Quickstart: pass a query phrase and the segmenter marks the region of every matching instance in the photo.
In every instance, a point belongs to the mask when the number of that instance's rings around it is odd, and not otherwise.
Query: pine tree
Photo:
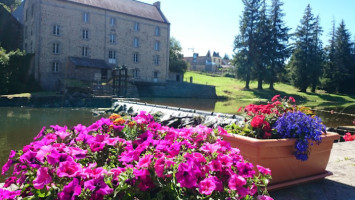
[[[314,14],[313,16],[310,5],[308,5],[305,10],[304,16],[301,20],[300,24],[297,28],[295,34],[295,48],[292,55],[291,60],[289,64],[290,68],[291,78],[295,86],[299,88],[301,92],[305,92],[309,86],[312,86],[312,90],[314,90],[318,82],[319,76],[321,73],[321,53],[319,53],[319,49],[321,46],[321,42],[319,38],[321,33],[321,29],[319,25],[319,18],[314,18]]]
[[[237,71],[237,77],[242,79],[246,81],[245,89],[250,89],[249,84],[251,80],[251,71],[256,68],[257,62],[257,53],[258,49],[257,44],[257,29],[260,18],[259,9],[260,11],[261,4],[260,0],[243,0],[244,8],[243,14],[240,23],[240,34],[235,37],[234,46],[234,50],[236,53],[234,57],[234,61]]]
[[[328,92],[335,92],[336,90],[336,85],[334,81],[335,79],[334,74],[335,74],[333,70],[335,69],[335,37],[336,31],[335,26],[335,22],[333,19],[332,25],[332,29],[330,35],[329,45],[325,47],[325,52],[326,58],[323,73],[323,78],[322,85],[324,89]]]
[[[316,91],[316,87],[320,84],[320,78],[323,70],[324,60],[324,53],[322,45],[322,40],[321,42],[320,37],[322,33],[323,32],[321,27],[320,26],[320,22],[319,17],[318,15],[315,19],[313,32],[313,43],[311,46],[311,74],[311,91],[314,93]]]
[[[262,84],[265,77],[267,67],[270,63],[270,56],[271,26],[271,20],[270,22],[268,15],[267,17],[267,12],[265,0],[261,1],[260,17],[257,25],[256,38],[255,37],[256,43],[256,53],[254,57],[255,59],[255,64],[253,69],[252,67],[252,79],[256,79],[258,83],[257,87],[259,90],[263,89]]]
[[[350,39],[350,34],[346,28],[344,21],[341,21],[341,22],[338,28],[337,27],[335,42],[335,72],[334,76],[336,84],[336,92],[346,92],[350,90],[352,86],[351,84],[350,87],[346,84],[351,77],[351,67],[352,69],[351,57],[352,45]]]
[[[282,72],[285,65],[285,60],[290,56],[290,50],[288,44],[289,35],[288,32],[290,30],[285,24],[282,18],[286,15],[282,12],[281,6],[284,4],[279,0],[272,0],[271,10],[269,15],[271,23],[270,44],[269,48],[270,54],[270,63],[269,67],[267,71],[267,80],[270,84],[269,88],[273,90],[274,88],[274,84],[277,80],[277,75]]]

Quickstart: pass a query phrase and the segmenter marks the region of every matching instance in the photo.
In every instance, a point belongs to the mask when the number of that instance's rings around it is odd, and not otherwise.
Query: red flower
[[[289,102],[290,101],[295,103],[295,100],[291,95],[289,98]]]
[[[276,95],[270,100],[273,102],[277,100],[280,96],[281,95]]]
[[[345,141],[354,141],[355,139],[355,134],[354,136],[352,135],[348,132],[349,133],[346,133],[343,137]]]
[[[257,115],[252,119],[251,124],[251,126],[255,128],[261,128],[265,121],[265,116],[263,115]]]

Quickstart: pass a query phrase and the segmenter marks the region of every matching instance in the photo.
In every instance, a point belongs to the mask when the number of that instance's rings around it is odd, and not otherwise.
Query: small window
[[[116,51],[109,51],[109,59],[116,59]]]
[[[139,76],[139,69],[134,69],[133,72],[133,76],[134,78],[138,78]]]
[[[160,36],[160,27],[156,26],[158,27],[155,27],[155,36]]]
[[[134,40],[134,47],[137,48],[139,47],[139,38],[135,37]]]
[[[55,54],[59,54],[59,44],[57,43],[53,43],[53,47],[52,52]]]
[[[84,12],[83,15],[83,21],[87,23],[88,21],[89,23],[89,13],[88,12]]]
[[[53,62],[52,65],[52,72],[57,73],[59,72],[59,63],[57,62]]]
[[[88,55],[88,47],[82,47],[82,56],[87,57]]]
[[[53,35],[57,35],[57,37],[60,33],[60,26],[58,25],[54,25],[53,28]]]
[[[138,53],[134,53],[133,56],[133,61],[134,63],[138,63],[139,61],[139,57]]]
[[[160,49],[160,42],[159,41],[155,41],[155,46],[154,47],[155,51],[159,51]]]
[[[158,73],[160,72],[156,71],[154,73],[154,79],[157,79],[158,77]]]
[[[134,31],[138,32],[139,30],[139,24],[140,23],[136,22],[134,24]]]
[[[114,34],[110,34],[110,42],[111,44],[115,44],[116,42],[116,35]]]
[[[154,63],[155,65],[159,65],[160,61],[159,59],[159,55],[155,55],[154,58]]]
[[[87,39],[85,40],[89,39],[88,34],[88,30],[83,30],[83,34],[82,35],[83,39]]]
[[[111,17],[110,20],[110,24],[111,26],[115,26],[116,22],[116,19],[113,17]]]

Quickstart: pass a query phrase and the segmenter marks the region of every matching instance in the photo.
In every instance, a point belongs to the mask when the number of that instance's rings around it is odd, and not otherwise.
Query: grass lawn
[[[318,90],[314,93],[309,92],[305,93],[299,92],[299,90],[293,86],[281,83],[278,83],[274,85],[275,90],[268,89],[269,85],[265,84],[263,85],[264,89],[259,91],[257,88],[257,82],[250,82],[250,90],[245,90],[245,81],[241,81],[233,78],[214,76],[206,74],[187,71],[184,76],[186,80],[189,80],[189,77],[193,76],[193,83],[206,85],[211,85],[216,87],[216,92],[217,96],[227,98],[226,102],[218,102],[216,106],[222,109],[217,109],[221,112],[230,109],[230,105],[237,107],[243,106],[248,104],[251,102],[264,102],[270,100],[274,95],[279,94],[282,96],[291,96],[295,98],[297,102],[299,102],[307,106],[318,107],[323,105],[328,107],[335,103],[340,104],[350,104],[355,103],[355,95],[329,94],[323,91]]]

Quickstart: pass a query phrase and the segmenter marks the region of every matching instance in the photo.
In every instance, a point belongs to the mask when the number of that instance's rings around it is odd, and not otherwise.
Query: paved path
[[[333,175],[325,178],[325,179],[314,182],[302,184],[291,187],[271,192],[270,191],[270,195],[276,200],[355,200],[355,142],[344,142],[340,143],[334,143],[329,162],[327,166],[327,170],[333,172]]]

